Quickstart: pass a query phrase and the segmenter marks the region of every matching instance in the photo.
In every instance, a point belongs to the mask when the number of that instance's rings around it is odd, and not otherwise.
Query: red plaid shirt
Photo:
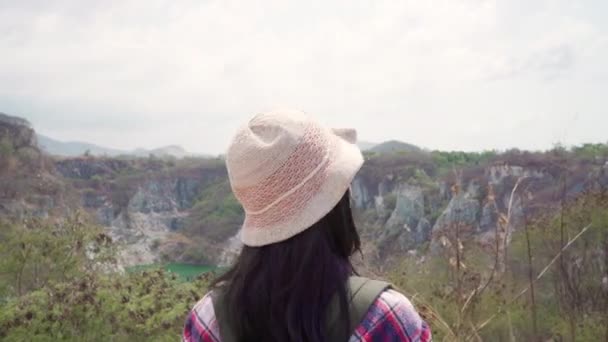
[[[381,294],[374,304],[370,308],[367,314],[350,338],[348,342],[386,342],[395,341],[426,342],[431,341],[431,332],[427,324],[421,318],[409,300],[399,292],[392,290],[387,290]],[[208,293],[202,300],[197,303],[189,315],[185,325],[182,340],[186,342],[221,342],[220,328],[216,319],[211,298]]]

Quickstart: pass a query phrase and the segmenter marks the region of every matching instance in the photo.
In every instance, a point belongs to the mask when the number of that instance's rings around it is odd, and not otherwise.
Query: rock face
[[[243,245],[238,237],[239,236],[233,236],[227,241],[219,258],[217,264],[220,267],[226,267],[230,266],[237,257]]]
[[[187,210],[192,204],[193,196],[182,189],[184,183],[189,182],[182,179],[163,179],[159,180],[151,180],[140,185],[128,204],[126,210],[122,210],[118,216],[112,221],[109,227],[112,236],[115,240],[123,243],[128,246],[123,253],[124,264],[145,264],[159,262],[161,257],[158,252],[159,243],[168,238],[170,233],[179,230],[188,214]],[[102,207],[97,210],[99,217],[109,212],[108,208]],[[201,184],[193,181],[195,188]]]
[[[417,186],[405,185],[400,186],[395,192],[396,196],[396,204],[395,208],[386,224],[387,227],[401,226],[406,225],[410,227],[415,227],[420,219],[424,217],[424,196],[421,188]]]
[[[391,258],[396,259],[423,246],[434,246],[438,238],[458,228],[464,236],[480,239],[493,236],[501,216],[510,212],[510,231],[517,230],[521,224],[524,212],[520,190],[511,195],[519,179],[527,179],[526,189],[541,197],[558,187],[559,179],[542,168],[502,164],[494,164],[474,169],[468,174],[460,174],[455,177],[430,177],[421,169],[406,169],[404,173],[390,169],[371,172],[367,165],[354,180],[351,188],[354,210],[367,220],[357,223],[365,235],[366,245],[380,265]],[[187,172],[169,172],[153,165],[144,167],[146,171],[124,185],[112,175],[131,172],[132,166],[129,161],[77,158],[57,161],[57,169],[65,178],[96,184],[93,188],[81,192],[81,204],[90,210],[115,240],[126,247],[123,256],[125,265],[157,262],[168,256],[173,260],[197,262],[186,250],[192,239],[182,234],[188,223],[217,215],[229,207],[220,197],[209,212],[192,207],[201,194],[217,185],[217,181],[226,182],[226,171],[224,167],[191,169]],[[232,234],[205,231],[206,227],[198,227],[196,243],[212,263],[226,265],[233,260],[241,246]],[[608,170],[600,164],[593,177],[586,175],[575,179],[567,185],[569,192],[576,194],[589,186],[589,179],[594,178],[593,186],[600,186],[608,177]],[[224,229],[226,222],[219,216],[214,229]],[[228,232],[237,223],[232,220]],[[551,201],[550,197],[545,197],[542,201]],[[213,190],[210,201],[215,200]]]
[[[60,179],[54,174],[51,161],[38,150],[35,132],[27,120],[5,114],[0,113],[0,217],[7,219],[22,219],[26,217],[37,217],[44,218],[48,216],[51,211],[60,211],[65,210],[66,195]]]
[[[37,147],[36,137],[35,133],[30,124],[27,120],[2,113],[0,113],[0,136],[7,141],[9,141],[15,149],[18,149],[26,147],[35,148]]]
[[[479,223],[479,230],[484,233],[489,231],[495,229],[495,225],[498,219],[498,213],[493,203],[485,203],[482,209],[481,215]]]
[[[170,171],[163,169],[164,161],[160,164],[152,160],[130,160],[103,158],[80,157],[69,159],[64,159],[56,161],[56,169],[66,180],[86,188],[80,191],[80,202],[96,219],[98,223],[106,227],[109,234],[122,248],[122,266],[160,262],[164,257],[176,261],[179,253],[175,251],[167,252],[163,246],[168,245],[178,248],[188,241],[181,233],[187,219],[190,215],[193,206],[201,192],[207,186],[226,177],[225,167],[196,168],[192,167]],[[212,260],[219,259],[221,252],[215,251],[208,256]],[[149,163],[143,165],[136,163]]]
[[[446,209],[441,214],[433,227],[433,231],[437,231],[450,228],[458,225],[462,228],[474,232],[480,231],[479,230],[481,215],[481,198],[478,197],[478,190],[476,186],[470,186],[468,191],[456,195],[451,199]],[[487,222],[487,224],[491,225],[495,222]]]
[[[405,251],[424,241],[425,237],[428,233],[428,223],[423,221],[425,205],[423,192],[420,187],[405,184],[396,189],[394,194],[396,198],[395,208],[384,226],[384,229],[379,238],[379,245],[381,250],[390,245],[396,246],[398,251]]]
[[[371,199],[368,189],[361,178],[355,178],[351,187],[351,196],[354,203],[357,208],[365,208]]]
[[[58,160],[55,164],[55,166],[58,172],[64,177],[70,179],[74,179],[91,180],[94,176],[101,177],[111,175],[116,172],[120,172],[129,168],[129,164],[127,160],[111,159],[99,159],[83,157],[78,157],[78,158]]]
[[[521,227],[523,223],[524,210],[532,211],[537,209],[524,207],[522,200],[524,190],[546,207],[556,200],[555,192],[560,189],[560,180],[543,166],[524,166],[499,163],[471,170],[468,174],[459,174],[454,177],[418,180],[414,177],[398,179],[393,173],[380,174],[376,181],[370,181],[369,177],[358,176],[352,186],[355,207],[358,212],[365,213],[368,222],[358,222],[359,225],[373,225],[376,232],[373,236],[377,249],[377,260],[386,260],[430,243],[431,247],[436,246],[435,240],[444,235],[452,233],[457,227],[464,238],[475,238],[481,242],[494,237],[501,216],[509,218],[507,236]],[[594,187],[607,188],[608,171],[605,166],[595,165],[585,169],[577,170],[578,174],[566,186],[568,195],[574,197],[586,189]],[[521,183],[519,188],[513,191],[519,181]],[[408,174],[416,175],[415,171]]]
[[[82,157],[53,160],[38,153],[35,133],[27,121],[0,113],[0,138],[4,155],[0,167],[0,215],[21,218],[33,215],[43,217],[51,215],[59,209],[67,211],[80,207],[85,208],[108,232],[111,237],[123,247],[123,265],[153,263],[161,260],[201,262],[203,256],[210,263],[228,265],[241,247],[234,235],[242,221],[242,210],[230,193],[225,166],[221,159],[176,160],[152,158],[104,158]],[[351,191],[357,223],[364,238],[364,250],[368,251],[381,263],[391,258],[396,258],[433,244],[456,228],[464,235],[480,240],[493,236],[500,222],[508,215],[507,237],[521,225],[524,214],[531,210],[542,210],[556,201],[556,191],[573,197],[588,189],[608,189],[608,162],[595,158],[576,164],[563,186],[553,164],[546,161],[551,155],[542,155],[531,163],[516,159],[512,162],[488,162],[478,165],[472,164],[453,174],[436,166],[439,162],[425,151],[417,150],[385,156],[370,157],[352,184]],[[524,205],[524,198],[534,198],[540,209],[531,209]],[[514,191],[518,182],[526,185]]]

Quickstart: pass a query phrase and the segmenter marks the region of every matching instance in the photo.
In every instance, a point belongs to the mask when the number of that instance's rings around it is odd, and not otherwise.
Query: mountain
[[[389,140],[391,141],[384,142],[380,144],[376,145],[369,149],[369,151],[379,153],[385,154],[390,153],[390,154],[394,153],[405,152],[421,152],[422,150],[421,148],[412,144],[407,143],[395,140]]]
[[[372,149],[374,147],[378,145],[375,143],[365,141],[361,141],[357,143],[357,144],[361,150],[362,151],[367,151]]]
[[[51,155],[66,157],[72,157],[81,156],[87,153],[94,156],[105,156],[114,157],[123,155],[141,157],[147,157],[151,155],[159,157],[170,157],[182,158],[190,156],[194,156],[194,154],[190,153],[180,146],[174,145],[167,146],[154,149],[143,149],[141,148],[131,151],[108,148],[85,142],[64,142],[43,135],[37,134],[38,144],[43,151]]]
[[[107,148],[84,142],[64,142],[57,140],[38,134],[38,144],[41,149],[47,153],[53,155],[71,157],[84,155],[88,151],[91,155],[95,155],[102,156],[100,155],[115,156],[123,154],[127,154],[127,152],[115,149]]]

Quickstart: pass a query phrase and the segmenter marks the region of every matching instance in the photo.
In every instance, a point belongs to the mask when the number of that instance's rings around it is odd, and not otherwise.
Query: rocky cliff
[[[73,204],[72,199],[64,187],[61,179],[55,174],[52,160],[41,153],[37,146],[36,135],[29,122],[23,119],[0,113],[0,219],[20,219],[31,216],[38,217],[45,217],[54,212],[63,214],[69,208],[69,204]]]
[[[68,158],[52,157],[41,152],[38,146],[35,131],[26,120],[0,113],[0,219],[19,220],[31,217],[52,217],[60,218],[72,211],[82,209],[88,211],[93,220],[106,228],[109,235],[122,251],[122,262],[124,266],[169,261],[216,264],[230,261],[230,257],[238,247],[233,238],[243,217],[231,196],[227,181],[226,169],[222,160],[210,158],[185,158],[181,159],[159,158],[154,156],[114,158],[84,156]]]
[[[156,263],[163,260],[217,263],[221,255],[220,248],[225,241],[205,241],[216,245],[218,249],[189,260],[186,252],[197,247],[192,245],[197,240],[190,232],[188,218],[192,216],[192,211],[201,193],[209,186],[226,180],[226,172],[221,161],[200,160],[190,161],[190,165],[180,162],[149,158],[137,159],[88,158],[82,157],[56,161],[56,169],[67,181],[74,185],[81,198],[81,205],[93,214],[99,223],[105,226],[116,243],[123,246],[123,262],[127,265]]]
[[[27,147],[32,147],[37,146],[36,137],[35,133],[30,124],[27,120],[2,113],[0,113],[0,134],[3,140],[9,142],[16,149]]]
[[[3,217],[15,217],[61,215],[77,208],[85,208],[122,249],[123,265],[145,264],[166,261],[217,264],[230,262],[240,245],[235,237],[243,218],[242,210],[231,193],[223,160],[199,158],[176,160],[152,157],[138,158],[105,158],[95,157],[51,158],[40,153],[36,145],[35,133],[27,121],[0,114],[0,210]],[[364,249],[368,261],[381,265],[419,250],[436,250],[442,238],[457,230],[462,237],[488,242],[500,226],[508,235],[520,228],[524,215],[552,210],[560,203],[591,189],[608,189],[608,146],[599,144],[582,147],[578,150],[535,153],[512,151],[500,154],[492,153],[430,152],[414,149],[388,153],[366,152],[366,163],[353,182],[351,189],[357,223],[365,244]]]
[[[375,254],[371,257],[382,262],[426,246],[436,249],[439,240],[458,229],[462,239],[473,238],[484,244],[493,238],[499,226],[506,229],[508,235],[522,228],[524,214],[534,215],[555,209],[563,200],[568,201],[587,191],[595,190],[608,191],[608,166],[605,157],[590,160],[564,159],[562,163],[557,163],[555,157],[548,154],[540,161],[506,155],[501,156],[481,165],[475,165],[442,175],[435,174],[431,177],[426,173],[424,163],[409,163],[407,168],[395,171],[394,165],[388,165],[384,168],[372,161],[355,180],[352,187],[353,199],[359,218],[358,222],[376,243]]]

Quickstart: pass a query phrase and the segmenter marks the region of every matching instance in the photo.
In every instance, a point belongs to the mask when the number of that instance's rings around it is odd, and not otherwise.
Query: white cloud
[[[88,2],[70,1],[24,1],[0,6],[0,110],[28,116],[40,130],[60,138],[87,140],[123,148],[179,143],[192,150],[221,152],[236,125],[255,112],[277,105],[295,106],[316,114],[332,125],[359,127],[362,137],[372,140],[396,138],[434,148],[457,149],[503,148],[514,145],[526,148],[548,147],[554,142],[552,134],[538,134],[536,129],[523,129],[520,124],[547,117],[545,131],[561,131],[564,120],[579,111],[581,128],[570,135],[572,142],[605,139],[597,129],[597,120],[607,125],[603,92],[608,82],[606,26],[595,15],[598,4],[555,0],[530,1],[518,0],[339,1],[265,1],[263,5],[242,1],[141,1]],[[516,128],[526,135],[510,138]]]

